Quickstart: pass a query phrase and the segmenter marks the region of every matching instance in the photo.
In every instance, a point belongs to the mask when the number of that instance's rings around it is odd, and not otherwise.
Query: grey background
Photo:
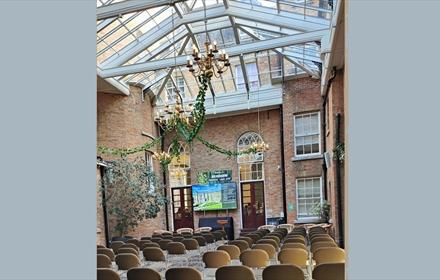
[[[95,279],[95,243],[96,231],[95,218],[96,72],[96,40],[95,1],[10,1],[0,0],[0,37],[0,125],[0,189],[0,279]],[[439,98],[439,1],[371,1],[353,0],[348,3],[348,58],[347,67],[349,99],[347,158],[349,163],[348,222],[348,248],[347,279],[440,279],[438,268],[439,233],[438,184]]]
[[[348,201],[348,248],[347,279],[440,279],[439,261],[440,239],[439,180],[439,160],[440,126],[439,109],[440,101],[439,78],[440,1],[368,1],[354,0],[348,2],[348,16],[347,29],[349,113],[348,120],[348,159],[349,164]]]
[[[96,220],[95,196],[96,190],[95,175],[96,153],[96,1],[10,1],[0,0],[0,96],[0,188],[0,279],[57,279],[94,279],[96,272]]]

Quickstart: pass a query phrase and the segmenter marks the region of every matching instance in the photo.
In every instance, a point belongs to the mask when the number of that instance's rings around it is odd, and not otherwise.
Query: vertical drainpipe
[[[162,170],[163,182],[165,187],[164,190],[164,197],[167,198],[167,185],[166,174],[165,170]],[[169,202],[165,203],[165,207],[166,225],[166,230],[169,231],[169,226],[168,207],[168,203]],[[163,134],[163,130],[156,124],[159,132],[159,136],[161,136]],[[161,144],[161,149],[163,152],[164,148],[164,142],[162,139]]]
[[[280,108],[280,137],[281,157],[281,177],[282,189],[283,203],[284,219],[284,223],[287,223],[287,200],[286,194],[285,173],[285,166],[284,145],[284,135],[283,122],[284,124],[283,115],[283,106],[281,103]]]
[[[109,248],[110,246],[110,239],[108,227],[108,221],[106,204],[104,203],[106,199],[105,190],[104,175],[105,171],[105,167],[101,165],[100,164],[100,169],[101,185],[102,205],[103,209],[104,223],[104,227],[105,237],[106,247]]]
[[[344,248],[344,220],[342,209],[342,186],[341,179],[340,164],[338,160],[335,167],[336,179],[336,184],[335,188],[337,189],[337,194],[338,212],[339,230],[339,234],[340,244],[341,248]],[[340,132],[341,114],[337,112],[335,122],[335,129],[336,145],[340,144]]]

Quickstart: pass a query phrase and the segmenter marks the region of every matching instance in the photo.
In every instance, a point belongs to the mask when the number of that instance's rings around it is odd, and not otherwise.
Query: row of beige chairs
[[[304,274],[300,266],[281,264],[268,266],[262,271],[263,280],[304,280]],[[248,267],[241,264],[236,266],[224,266],[217,269],[215,275],[215,280],[256,280],[255,273]],[[344,280],[344,263],[326,263],[317,266],[313,272],[313,279],[318,280]],[[202,273],[195,269],[190,267],[181,267],[179,268],[171,268],[166,270],[165,275],[165,280],[203,280]],[[152,268],[132,268],[127,271],[127,280],[161,280],[160,274]],[[118,273],[111,269],[105,268],[99,268],[97,271],[97,280],[120,280]]]

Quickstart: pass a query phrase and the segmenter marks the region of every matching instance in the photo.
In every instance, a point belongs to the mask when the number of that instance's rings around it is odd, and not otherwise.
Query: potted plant
[[[123,240],[127,238],[128,231],[137,227],[139,223],[145,219],[151,218],[155,218],[160,209],[167,201],[164,195],[164,186],[157,179],[155,174],[146,164],[142,157],[131,161],[126,158],[121,159],[109,162],[104,175],[104,189],[106,199],[102,201],[106,206],[108,211],[110,223],[113,227],[113,231],[119,236],[113,239]]]

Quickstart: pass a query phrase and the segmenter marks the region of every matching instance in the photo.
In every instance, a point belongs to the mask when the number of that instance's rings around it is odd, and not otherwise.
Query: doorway
[[[262,225],[265,225],[265,216],[264,193],[264,181],[257,181],[255,182],[251,182],[241,183],[241,191],[242,209],[243,229],[255,229]]]
[[[185,187],[181,188],[172,188],[172,194],[173,216],[174,230],[181,228],[194,228],[193,216],[192,197],[191,187]]]

